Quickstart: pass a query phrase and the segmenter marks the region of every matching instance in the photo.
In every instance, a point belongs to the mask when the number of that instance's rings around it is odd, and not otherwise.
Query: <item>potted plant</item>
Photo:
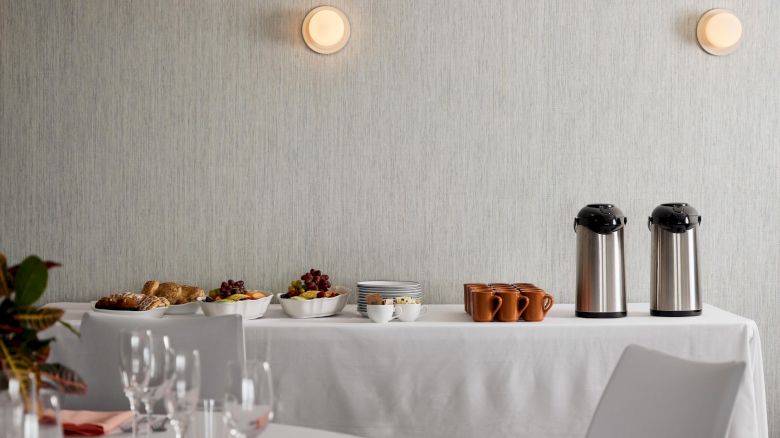
[[[29,256],[17,265],[8,267],[5,256],[0,253],[0,368],[5,372],[0,374],[0,389],[8,386],[8,378],[14,378],[19,382],[22,396],[26,406],[29,401],[28,385],[31,374],[35,376],[38,384],[36,388],[51,386],[67,394],[82,394],[86,392],[87,386],[75,372],[63,365],[55,363],[47,363],[51,343],[55,338],[39,339],[40,332],[58,323],[62,324],[78,336],[78,332],[60,318],[65,314],[62,309],[34,306],[46,289],[49,269],[60,266],[57,262],[44,261],[35,256]]]

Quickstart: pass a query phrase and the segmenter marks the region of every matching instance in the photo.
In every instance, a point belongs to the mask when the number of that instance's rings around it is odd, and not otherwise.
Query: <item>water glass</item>
[[[120,373],[125,394],[128,398],[133,416],[132,427],[132,434],[133,438],[137,437],[139,405],[143,396],[147,393],[150,376],[150,370],[152,366],[152,354],[153,344],[151,330],[122,330],[120,334],[119,344],[120,356],[119,360],[120,368]]]
[[[0,391],[0,426],[0,438],[17,438],[22,436],[22,428],[24,417],[24,404],[21,397],[19,381],[13,378],[7,378],[7,389]]]
[[[196,410],[200,396],[201,373],[199,353],[196,349],[190,352],[176,352],[174,359],[174,376],[171,383],[165,393],[165,403],[169,418],[178,438],[189,436],[190,422]]]
[[[151,434],[152,416],[156,404],[164,399],[166,391],[172,383],[175,373],[174,367],[175,353],[171,346],[170,339],[165,335],[159,335],[151,333],[151,361],[149,369],[149,380],[147,384],[147,389],[141,397],[146,413],[147,437]]]
[[[273,418],[273,406],[274,400],[269,362],[250,360],[242,362],[229,361],[226,374],[226,386],[224,400],[224,420],[232,435],[250,438],[259,437]]]
[[[50,389],[39,389],[38,382],[38,376],[34,373],[29,373],[26,383],[25,395],[20,401],[23,414],[21,418],[21,433],[17,429],[17,434],[9,436],[28,438],[63,438],[63,430],[60,415],[60,403],[56,392]],[[10,388],[12,393],[21,394],[21,385],[17,384],[15,388]],[[0,422],[0,429],[4,429],[5,424]]]
[[[199,417],[200,421],[195,430],[200,432],[196,438],[220,438],[229,436],[222,419],[223,408],[221,400],[207,399],[202,399],[200,405],[200,409],[203,413]]]
[[[42,414],[39,418],[39,424],[38,435],[35,435],[36,438],[63,438],[63,428],[60,415],[60,402],[58,394],[54,391],[45,389],[40,389],[38,396],[40,403],[40,407]]]

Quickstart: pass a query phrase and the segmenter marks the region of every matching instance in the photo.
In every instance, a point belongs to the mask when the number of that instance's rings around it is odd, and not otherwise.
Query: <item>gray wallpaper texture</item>
[[[278,291],[311,266],[328,272],[336,284],[351,286],[360,279],[413,279],[424,283],[427,303],[460,303],[464,281],[530,281],[549,289],[561,303],[574,301],[575,237],[571,224],[579,208],[591,202],[614,202],[629,216],[626,246],[629,301],[649,301],[650,234],[644,223],[656,204],[686,200],[701,212],[700,249],[704,301],[756,320],[763,338],[772,435],[780,434],[780,396],[778,298],[780,275],[780,3],[769,0],[580,0],[328,1],[350,16],[353,36],[344,51],[326,57],[307,50],[300,35],[302,18],[318,2],[293,0],[127,1],[1,0],[0,11],[0,247],[15,261],[32,252],[64,263],[51,279],[47,301],[89,300],[110,292],[140,288],[146,279],[176,280],[214,288],[225,278],[244,279],[251,286]],[[746,30],[742,48],[728,57],[708,56],[694,40],[697,17],[714,6],[737,10]]]

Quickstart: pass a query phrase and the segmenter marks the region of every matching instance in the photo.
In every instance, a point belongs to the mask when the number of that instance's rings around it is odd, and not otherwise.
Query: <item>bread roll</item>
[[[155,292],[156,296],[165,298],[172,304],[179,304],[183,303],[182,299],[183,299],[182,289],[180,285],[176,283],[170,282],[161,283]]]
[[[142,290],[142,294],[147,295],[156,295],[156,290],[159,288],[160,284],[158,281],[154,280],[150,280],[145,283]]]
[[[183,303],[191,302],[196,300],[200,297],[204,297],[206,295],[204,290],[200,288],[193,286],[185,285],[181,285]]]

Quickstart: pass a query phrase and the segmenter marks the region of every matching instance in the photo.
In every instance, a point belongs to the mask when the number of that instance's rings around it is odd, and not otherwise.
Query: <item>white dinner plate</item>
[[[367,290],[360,289],[359,291],[361,294],[376,293],[400,294],[407,293],[420,293],[423,291],[421,290],[389,290],[385,289]]]
[[[372,288],[395,289],[401,289],[418,288],[422,286],[419,283],[410,281],[395,281],[377,280],[372,281],[362,281],[357,283],[358,288],[367,288],[374,289]]]
[[[397,293],[377,292],[375,292],[370,294],[374,294],[379,294],[383,296],[389,297],[410,296],[421,296],[423,292],[413,292]],[[358,295],[358,299],[365,299],[365,296],[370,295],[368,294],[364,294],[362,293]]]
[[[419,298],[423,295],[421,294],[407,294],[395,296],[390,295],[380,294],[384,298],[395,298],[406,297]],[[366,301],[366,297],[364,296],[359,296],[357,301],[360,302],[364,302]]]
[[[169,307],[160,307],[153,309],[145,311],[118,310],[102,309],[96,308],[95,305],[97,301],[91,301],[93,312],[103,313],[121,316],[127,316],[141,318],[162,318],[165,314]]]

